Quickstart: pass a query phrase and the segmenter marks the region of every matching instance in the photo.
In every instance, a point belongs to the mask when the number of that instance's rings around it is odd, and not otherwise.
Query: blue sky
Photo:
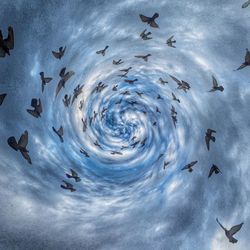
[[[0,109],[0,168],[0,190],[1,204],[0,208],[1,234],[0,249],[107,249],[123,250],[130,249],[199,250],[248,249],[250,224],[249,143],[250,67],[234,72],[244,60],[245,52],[250,43],[248,35],[250,8],[242,9],[241,2],[230,1],[146,1],[142,0],[104,1],[1,1],[0,17],[2,34],[6,38],[8,25],[14,26],[15,46],[10,55],[0,59],[0,93],[8,93]],[[26,129],[29,133],[28,147],[33,164],[29,165],[20,154],[8,146],[7,139],[11,136],[18,138]],[[238,243],[233,245],[227,239],[215,220],[217,216],[226,228],[244,222],[242,229],[236,236]],[[71,182],[77,190],[74,194],[60,188],[61,182],[67,179],[65,173],[74,168],[82,179],[80,183]],[[59,71],[64,67],[75,72],[56,99],[55,92],[59,79]],[[100,113],[104,106],[108,108],[104,120],[99,117],[83,134],[81,119],[91,116],[94,110]],[[71,107],[65,108],[62,101],[65,94],[71,94],[78,84],[84,84],[83,92]],[[32,98],[40,98],[44,107],[41,118],[35,118],[26,112]],[[158,23],[160,28],[155,29],[140,21],[139,14],[152,16],[155,12],[159,13]],[[110,151],[119,151],[121,146],[130,146],[134,135],[139,140],[147,139],[144,147],[138,146],[124,150],[122,155],[111,155]],[[207,128],[216,129],[216,142],[211,144],[211,150],[207,151],[204,138]],[[176,89],[176,83],[170,78],[170,74],[191,84],[191,89],[186,93]],[[139,79],[134,85],[127,84],[118,75],[120,69],[132,66],[128,79]],[[41,93],[40,74],[42,70],[53,79]],[[212,74],[224,88],[224,92],[208,93],[212,85]],[[60,60],[53,58],[51,51],[56,50],[61,46],[67,46],[64,57]],[[207,178],[211,164],[217,164],[223,173]],[[199,160],[192,173],[181,171],[183,166],[194,160]],[[52,132],[52,126],[58,128],[64,126],[64,143]],[[145,28],[152,33],[153,40],[144,41],[138,36]],[[100,80],[108,86],[100,94],[91,93]],[[171,104],[176,108],[178,122],[175,130],[171,118]],[[175,49],[166,46],[166,41],[173,34],[177,41]],[[134,57],[134,55],[152,54],[147,63]],[[97,50],[103,49],[107,44],[109,47],[104,57],[96,54]],[[91,157],[86,159],[79,151],[82,146]],[[112,64],[112,60],[123,59],[124,63],[118,66]],[[159,76],[168,81],[164,86],[158,83]],[[181,100],[180,104],[172,100],[172,92]],[[94,145],[95,140],[99,140],[103,150]],[[171,161],[167,168],[163,169],[163,161]],[[83,110],[78,109],[80,100],[84,100]],[[120,95],[125,90],[132,92],[129,96]],[[111,91],[114,84],[118,84],[118,91]],[[138,97],[135,91],[143,92],[143,98]],[[128,101],[138,101],[133,107]],[[164,100],[156,99],[159,93]],[[157,105],[161,114],[155,112]],[[121,104],[114,104],[121,99]],[[158,159],[160,153],[165,155]]]

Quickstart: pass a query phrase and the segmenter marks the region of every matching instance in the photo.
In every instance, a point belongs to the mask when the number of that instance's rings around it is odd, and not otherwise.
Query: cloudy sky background
[[[250,68],[234,71],[244,60],[245,50],[250,44],[248,33],[250,16],[250,7],[242,10],[240,2],[230,1],[146,1],[142,0],[106,1],[2,1],[0,11],[1,29],[5,38],[9,24],[14,27],[15,47],[10,56],[0,59],[0,93],[8,93],[0,111],[0,168],[0,195],[1,199],[0,214],[0,249],[117,249],[163,249],[198,250],[249,249],[250,215],[249,153],[250,147],[249,137],[250,117],[249,113],[250,97]],[[25,129],[29,131],[29,142],[28,147],[33,164],[29,165],[21,156],[7,145],[7,137],[14,136],[18,139]],[[73,183],[77,191],[72,193],[59,187],[70,167],[75,169],[83,180],[79,183]],[[233,225],[244,222],[242,229],[236,236],[238,243],[233,245],[227,239],[215,220],[216,216],[228,230]],[[65,66],[76,73],[66,84],[66,88],[55,99],[55,91],[59,79],[58,72]],[[81,118],[90,117],[94,110],[100,112],[104,106],[109,108],[103,121],[99,119],[83,134]],[[65,108],[62,102],[63,95],[72,93],[77,84],[85,84],[83,93],[70,108]],[[130,143],[134,134],[141,140],[147,137],[146,145],[127,149],[122,156],[112,156],[110,152]],[[26,112],[32,98],[41,98],[43,109],[42,117],[37,119]],[[140,21],[139,14],[150,16],[157,12],[161,16],[156,20],[161,29],[153,29]],[[128,79],[139,78],[135,85],[126,84],[118,77],[119,69],[133,66]],[[192,89],[187,93],[176,89],[176,83],[172,81],[168,74],[173,75],[190,83]],[[216,143],[212,143],[210,152],[206,149],[204,137],[207,128],[216,129]],[[208,93],[212,85],[212,74],[225,87],[224,92]],[[40,70],[53,78],[42,94],[39,74]],[[67,45],[65,56],[59,61],[52,56],[51,51]],[[65,136],[63,145],[50,128],[64,126]],[[181,170],[182,166],[194,160],[199,160],[192,174]],[[100,94],[91,94],[98,81],[102,81],[109,86]],[[173,126],[170,114],[171,105],[175,106],[178,113],[177,130]],[[206,178],[212,164],[218,165],[223,174]],[[142,41],[139,35],[145,27],[152,32],[153,40]],[[176,49],[165,46],[166,39],[174,34],[177,41]],[[152,54],[147,63],[133,56],[148,53]],[[109,44],[105,58],[94,53]],[[121,91],[130,90],[131,96],[124,97],[120,105],[114,104],[122,98]],[[112,65],[112,59],[124,59],[124,64],[118,66]],[[82,146],[91,155],[87,159],[78,151]],[[164,87],[158,83],[159,76],[169,81]],[[180,104],[172,101],[172,91],[181,100]],[[95,147],[93,143],[97,139],[105,150]],[[84,100],[85,104],[82,112],[78,108],[80,100]],[[135,94],[135,90],[145,92],[141,99]],[[171,162],[167,169],[163,169],[164,160]],[[118,84],[118,92],[112,91],[113,84]],[[132,106],[127,101],[134,100],[139,104]],[[161,115],[155,112],[156,105],[161,111]],[[165,100],[156,100],[159,93]],[[151,125],[157,120],[157,126]],[[161,153],[165,155],[158,160]]]

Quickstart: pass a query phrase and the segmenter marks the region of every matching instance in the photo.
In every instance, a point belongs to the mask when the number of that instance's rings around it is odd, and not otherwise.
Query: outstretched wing
[[[249,65],[250,61],[250,53],[248,49],[247,49],[245,57],[245,63],[248,63]]]
[[[66,69],[66,67],[65,67],[63,68],[62,68],[59,74],[60,77],[64,77]]]
[[[234,235],[235,234],[239,231],[244,223],[240,223],[240,224],[233,226],[229,231],[230,235]]]
[[[223,226],[219,221],[217,217],[216,220],[217,222],[223,230],[226,231],[226,230]]]
[[[246,67],[247,65],[244,63],[242,63],[240,67],[235,70],[240,70]]]
[[[4,41],[6,45],[9,49],[14,49],[14,34],[13,29],[12,27],[8,27],[8,35],[7,39],[4,39]]]
[[[250,0],[247,1],[242,4],[242,8],[247,8],[250,4]]]
[[[71,173],[73,177],[78,177],[77,171],[76,173],[73,169],[70,169]]]
[[[218,87],[218,83],[215,77],[213,76],[212,75],[213,85],[214,89],[216,87]]]
[[[60,80],[57,86],[56,93],[56,97],[62,88],[63,86],[64,88],[64,82],[65,84],[64,80]]]
[[[18,142],[18,145],[23,148],[25,148],[27,146],[28,142],[28,132],[26,129],[23,134],[21,136]]]
[[[210,169],[208,176],[209,179],[215,170],[215,169],[213,165]]]
[[[180,80],[179,80],[175,77],[171,75],[169,75],[180,87],[182,84]]]
[[[59,59],[61,54],[62,53],[58,52],[52,51],[52,55],[53,54],[55,58]]]
[[[70,79],[70,77],[71,77],[76,73],[74,71],[70,71],[66,73],[64,77],[64,81],[66,81]]]
[[[27,112],[33,116],[37,118],[39,117],[38,113],[34,110],[27,109]]]
[[[1,94],[0,97],[0,104],[1,106],[7,94]]]
[[[13,148],[13,149],[17,151],[18,149],[18,145],[16,140],[14,136],[10,137],[9,137],[7,141],[9,146]]]
[[[63,136],[63,127],[61,125],[59,129],[57,132],[60,136]]]
[[[209,144],[210,140],[208,136],[205,136],[205,140],[208,151],[209,149]]]
[[[159,28],[158,24],[154,21],[151,21],[150,24],[151,27],[155,28]]]
[[[149,22],[151,18],[143,15],[141,13],[139,16],[142,22]]]

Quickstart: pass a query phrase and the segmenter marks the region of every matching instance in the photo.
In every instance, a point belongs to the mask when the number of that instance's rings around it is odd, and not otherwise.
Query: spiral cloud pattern
[[[85,1],[30,1],[26,0],[10,1],[2,0],[1,5],[1,30],[5,38],[8,26],[14,27],[15,47],[8,56],[0,59],[0,93],[8,93],[0,109],[1,124],[0,185],[1,204],[0,209],[0,249],[145,249],[184,250],[248,249],[250,224],[249,181],[250,120],[249,109],[250,102],[249,71],[248,67],[235,72],[244,60],[245,50],[250,43],[248,34],[249,10],[233,0],[185,1],[105,0]],[[28,150],[32,161],[32,166],[18,153],[8,146],[7,140],[11,135],[18,139],[26,129],[29,134]],[[242,229],[236,236],[237,244],[230,243],[216,222],[217,217],[228,228],[244,221]],[[43,110],[40,118],[34,118],[26,111],[32,98],[41,99]],[[76,73],[66,82],[64,88],[55,96],[60,71],[63,67]],[[151,17],[155,12],[160,14],[156,20],[160,29],[151,27],[140,20],[139,13]],[[73,103],[66,107],[62,101],[65,95],[72,95],[78,85],[84,87]],[[210,151],[206,149],[205,134],[208,128],[216,130],[216,142],[210,142]],[[185,92],[178,88],[171,75],[190,84],[190,89]],[[224,91],[208,92],[212,85],[212,75],[224,87]],[[53,78],[42,92],[39,72]],[[66,45],[65,54],[59,61],[50,52]],[[61,188],[62,179],[72,183],[76,191],[70,192]],[[219,166],[222,174],[207,177],[212,164]],[[82,180],[78,182],[66,177],[72,167]],[[64,128],[63,144],[51,128]],[[198,160],[191,173],[181,170],[186,164]],[[152,32],[150,41],[141,39],[140,33],[145,29]],[[174,34],[176,48],[167,47],[166,40]],[[171,114],[172,106],[178,114],[175,128]],[[134,56],[151,54],[147,62]],[[127,67],[131,67],[126,78],[119,77]],[[108,46],[104,56],[95,52]],[[121,59],[125,62],[115,66],[111,61]],[[180,101],[173,101],[172,92]],[[168,82],[161,84],[159,77]],[[130,83],[124,80],[138,80]]]

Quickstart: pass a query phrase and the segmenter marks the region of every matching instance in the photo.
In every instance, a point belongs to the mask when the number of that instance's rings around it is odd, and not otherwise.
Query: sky
[[[0,59],[0,94],[8,93],[0,109],[0,195],[1,199],[0,214],[0,249],[61,249],[136,250],[140,249],[173,250],[240,250],[249,249],[250,213],[249,155],[250,145],[249,137],[250,117],[249,113],[250,99],[250,67],[235,71],[244,61],[245,54],[250,42],[248,34],[250,13],[250,7],[242,10],[240,1],[191,0],[183,1],[153,0],[65,1],[37,1],[19,0],[13,1],[1,0],[0,27],[5,39],[9,25],[14,28],[15,46],[10,55]],[[17,140],[26,129],[29,134],[28,148],[32,166],[22,157],[21,153],[13,150],[6,142],[13,135]],[[216,218],[228,229],[244,221],[242,228],[234,237],[239,241],[235,244],[230,243],[217,223]],[[60,79],[59,72],[64,67],[75,72],[55,98],[55,92]],[[43,111],[38,119],[27,113],[32,98],[41,98]],[[71,95],[78,84],[84,84],[83,91],[72,105],[65,107],[62,101],[65,94]],[[153,28],[140,20],[139,14],[150,16],[157,12],[159,16],[156,20],[160,28]],[[209,152],[204,141],[207,128],[216,129],[216,142],[211,142]],[[186,93],[178,88],[169,75],[188,82],[191,87]],[[126,83],[119,75],[121,70],[132,66],[127,79],[139,79],[133,84]],[[53,78],[42,94],[40,71]],[[89,120],[95,110],[99,114],[84,133],[81,118]],[[224,91],[208,92],[212,86],[212,75],[224,87]],[[59,60],[52,55],[51,50],[57,51],[60,46],[67,46],[64,56]],[[64,128],[63,144],[53,131],[51,126]],[[82,179],[78,182],[66,177],[72,167]],[[223,173],[207,177],[212,164],[217,165]],[[152,33],[152,40],[142,40],[139,35],[145,28]],[[73,192],[61,188],[62,180],[70,182],[77,191]],[[198,160],[192,173],[181,170],[186,164]],[[171,116],[171,105],[176,108],[178,121],[175,129]],[[176,48],[167,47],[166,40],[174,34]],[[99,81],[108,86],[98,94],[94,91]],[[151,54],[147,62],[134,56]],[[113,65],[111,61],[121,59],[125,62],[120,65]],[[104,56],[95,52],[109,46]],[[80,153],[80,147],[87,151],[90,157],[86,157]],[[172,100],[172,92],[180,99],[180,104]],[[102,120],[100,114],[104,107],[108,108]],[[159,83],[159,77],[169,82],[164,85]],[[112,155],[111,151],[120,151],[122,155]],[[84,101],[83,108],[79,109],[80,101]],[[171,162],[164,170],[164,162]],[[102,148],[94,145],[96,139]],[[144,93],[140,98],[135,91]],[[140,142],[134,147],[130,146],[136,141]],[[128,90],[131,95],[121,95]],[[111,90],[117,84],[118,91]],[[163,99],[157,99],[158,93]],[[146,138],[145,145],[140,144]],[[121,151],[122,146],[128,147]]]

